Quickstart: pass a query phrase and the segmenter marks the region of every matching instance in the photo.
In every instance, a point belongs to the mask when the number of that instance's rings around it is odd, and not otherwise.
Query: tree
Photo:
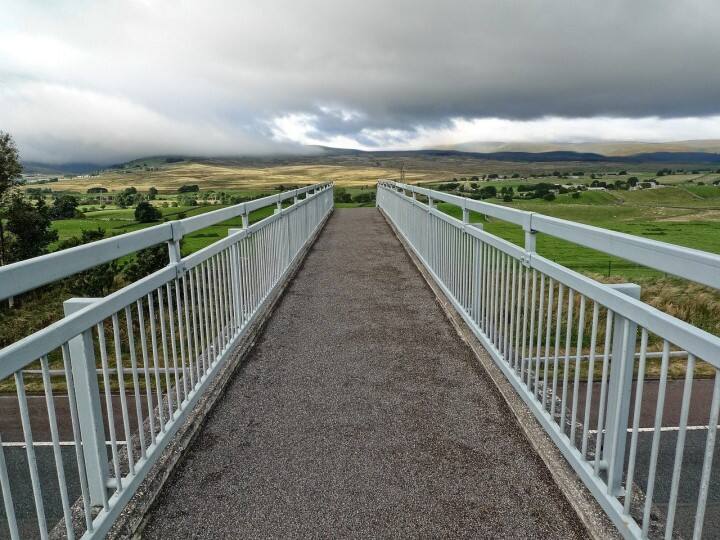
[[[146,223],[156,221],[162,218],[162,213],[148,202],[144,201],[139,203],[134,212],[135,220],[141,223]]]
[[[346,191],[345,189],[341,188],[336,188],[334,191],[334,202],[339,203],[352,203],[352,198],[351,194]]]
[[[547,192],[542,198],[547,201],[554,201],[555,199],[555,194],[551,192]]]
[[[88,270],[79,273],[65,280],[67,286],[71,293],[84,296],[98,297],[107,295],[112,289],[117,271],[117,264],[114,260],[110,262],[98,265]],[[105,231],[99,227],[95,230],[82,230],[80,237],[72,237],[61,242],[58,247],[58,250],[67,249],[99,240],[105,237]]]
[[[130,187],[125,189],[116,195],[114,199],[115,204],[121,208],[126,208],[135,205],[140,199],[136,188]]]
[[[13,188],[21,183],[21,178],[22,168],[17,148],[10,134],[0,131],[0,265],[6,264],[6,245],[5,232],[3,220],[7,218],[7,212],[10,201],[9,196]]]
[[[197,185],[182,185],[182,186],[178,188],[177,192],[179,193],[198,192],[199,190],[199,186]]]
[[[62,195],[54,199],[51,211],[51,217],[54,219],[69,219],[75,217],[78,212],[77,208],[79,204],[77,198],[70,195]]]
[[[155,200],[158,194],[158,192],[157,188],[153,187],[150,187],[148,191],[148,200]]]
[[[7,210],[7,231],[13,234],[11,240],[6,242],[6,254],[8,262],[14,262],[23,260],[47,253],[47,246],[58,239],[58,233],[51,228],[50,210],[41,198],[34,207],[31,202],[25,200],[18,194],[14,194]]]
[[[169,261],[168,249],[165,244],[162,244],[141,250],[136,255],[134,261],[125,266],[123,273],[125,278],[130,282],[134,282],[168,265]]]

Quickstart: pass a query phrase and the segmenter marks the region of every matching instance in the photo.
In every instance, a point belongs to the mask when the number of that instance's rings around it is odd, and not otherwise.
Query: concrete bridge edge
[[[307,255],[324,229],[332,214],[332,209],[305,245],[294,263],[288,269],[283,280],[263,305],[261,314],[240,340],[230,360],[220,371],[207,391],[173,439],[167,446],[150,472],[110,530],[106,538],[111,539],[140,538],[147,516],[165,485],[171,477],[202,429],[208,416],[224,394],[233,376],[241,367],[285,291],[303,264]]]
[[[476,370],[483,370],[490,378],[507,404],[524,435],[545,464],[555,482],[587,530],[590,537],[596,540],[617,539],[623,538],[604,512],[599,504],[577,476],[572,468],[519,396],[477,338],[407,244],[386,214],[378,208],[392,231],[403,246],[406,253],[434,294],[438,303],[463,341],[471,348],[477,361],[472,367]]]

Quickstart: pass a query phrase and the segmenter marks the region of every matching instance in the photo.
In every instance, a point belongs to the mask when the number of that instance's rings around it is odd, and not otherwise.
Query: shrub
[[[134,217],[135,215],[135,220],[141,223],[146,223],[155,221],[159,220],[162,216],[161,212],[156,208],[148,202],[144,201],[139,203],[135,210]]]
[[[556,198],[554,193],[550,192],[548,192],[541,198],[546,201],[554,201],[555,199]]]

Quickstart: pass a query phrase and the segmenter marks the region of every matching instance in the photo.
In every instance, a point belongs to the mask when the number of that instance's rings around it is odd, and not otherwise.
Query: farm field
[[[57,195],[73,195],[79,200],[81,214],[74,218],[53,221],[52,227],[58,232],[59,240],[48,248],[54,251],[60,242],[80,235],[83,230],[103,229],[108,237],[155,225],[135,221],[134,207],[118,208],[114,199],[121,190],[134,186],[142,196],[153,186],[159,191],[152,203],[161,213],[161,220],[179,219],[223,208],[233,198],[246,199],[271,194],[300,185],[332,180],[336,182],[336,195],[345,192],[345,199],[336,198],[336,207],[373,206],[374,201],[356,202],[356,197],[372,193],[377,178],[399,178],[398,164],[406,165],[405,181],[437,189],[447,182],[457,182],[456,195],[475,196],[481,188],[494,187],[499,194],[503,188],[516,190],[512,201],[490,196],[486,201],[720,254],[720,186],[713,184],[720,176],[716,170],[685,173],[676,171],[657,179],[658,164],[628,169],[620,176],[621,167],[584,163],[515,163],[469,160],[458,157],[439,157],[431,159],[376,158],[344,156],[340,158],[304,162],[296,159],[291,163],[233,160],[205,160],[170,163],[149,159],[126,164],[124,169],[111,169],[94,176],[59,178],[57,182],[26,185],[32,189],[40,189],[49,205]],[[619,282],[634,281],[642,285],[644,298],[658,307],[688,320],[691,311],[682,307],[691,305],[696,297],[704,298],[704,309],[694,309],[691,322],[720,335],[720,298],[718,294],[644,267],[554,238],[539,235],[537,243],[539,253],[559,263],[600,280]],[[664,187],[634,191],[621,189],[558,194],[553,200],[519,198],[521,188],[542,182],[569,185],[588,185],[594,181],[610,184],[633,176],[640,182],[660,180]],[[225,237],[228,228],[241,226],[241,219],[237,218],[188,235],[182,242],[182,255],[187,255]],[[470,220],[482,222],[487,231],[521,245],[524,235],[519,227],[473,214]],[[51,300],[56,305],[43,316],[27,313],[29,329],[57,316],[60,296]],[[184,194],[178,193],[178,187],[197,184],[199,191],[189,195],[198,203],[190,207]],[[438,208],[460,218],[460,209],[442,203]],[[269,216],[273,209],[266,208],[251,215],[253,221]],[[18,336],[16,331],[6,332],[0,327],[0,339],[6,341]],[[88,194],[87,189],[102,186],[108,193]]]

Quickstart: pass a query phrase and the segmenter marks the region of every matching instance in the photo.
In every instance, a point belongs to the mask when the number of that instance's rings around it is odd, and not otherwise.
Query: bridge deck
[[[234,379],[181,466],[165,488],[142,535],[147,538],[202,537],[397,536],[585,537],[581,524],[521,432],[489,378],[475,368],[472,353],[455,332],[427,286],[377,210],[355,209],[335,212],[272,317],[244,367]]]

